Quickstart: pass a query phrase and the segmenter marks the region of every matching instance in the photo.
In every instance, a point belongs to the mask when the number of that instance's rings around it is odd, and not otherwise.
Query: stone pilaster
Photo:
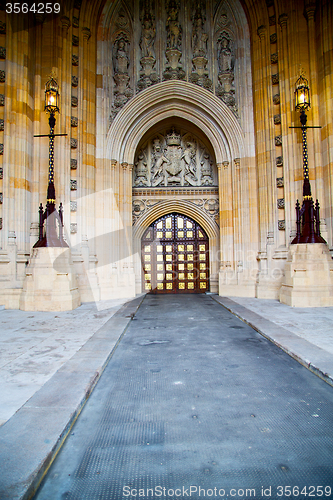
[[[321,125],[320,120],[320,110],[318,73],[316,38],[316,26],[315,22],[316,6],[316,2],[305,2],[304,14],[307,20],[308,32],[309,54],[310,81],[311,101],[311,109],[308,113],[310,124],[316,126]],[[318,199],[320,203],[324,203],[324,188],[323,163],[321,151],[321,133],[319,129],[312,129],[308,131],[313,145],[313,154],[309,153],[309,172],[310,178],[315,178],[312,188],[314,199]],[[324,220],[321,220],[321,230],[324,238],[327,238],[327,232]]]

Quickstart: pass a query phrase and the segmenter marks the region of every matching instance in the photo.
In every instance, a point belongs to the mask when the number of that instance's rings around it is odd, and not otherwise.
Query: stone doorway
[[[143,291],[154,293],[203,293],[209,290],[209,239],[202,227],[192,219],[179,213],[170,213],[156,220],[145,232],[142,238],[141,254],[143,270]]]

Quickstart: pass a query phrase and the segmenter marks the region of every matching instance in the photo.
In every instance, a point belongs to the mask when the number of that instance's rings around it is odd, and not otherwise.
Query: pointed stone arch
[[[215,221],[201,208],[194,203],[188,200],[171,200],[162,200],[150,208],[137,220],[133,227],[133,247],[134,253],[137,257],[135,266],[136,282],[136,288],[138,293],[141,289],[141,260],[140,256],[141,248],[141,239],[146,229],[154,222],[162,216],[173,213],[178,213],[189,217],[199,224],[206,233],[209,239],[210,255],[210,260],[209,264],[210,270],[210,287],[211,291],[218,292],[218,265],[220,256],[219,253],[219,239],[220,233],[219,228]]]
[[[145,212],[136,222],[133,227],[133,234],[135,238],[140,239],[145,231],[149,226],[153,222],[164,215],[167,215],[168,213],[177,212],[190,217],[196,221],[205,231],[210,239],[218,239],[219,233],[219,228],[215,221],[206,214],[205,211],[192,202],[183,200],[165,200],[156,204]]]
[[[228,107],[210,92],[190,83],[179,81],[168,81],[156,85],[143,91],[133,98],[118,114],[112,123],[108,132],[106,142],[108,159],[116,159],[121,163],[133,164],[136,149],[143,135],[158,122],[168,117],[180,117],[192,122],[203,131],[211,143],[214,150],[217,163],[243,157],[245,153],[244,135],[239,123]]]

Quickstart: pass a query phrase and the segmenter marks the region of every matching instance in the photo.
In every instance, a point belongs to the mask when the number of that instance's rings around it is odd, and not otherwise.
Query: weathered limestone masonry
[[[75,303],[119,297],[131,297],[142,290],[141,240],[147,228],[159,218],[170,213],[180,213],[196,221],[208,235],[210,291],[225,295],[277,298],[294,282],[292,261],[303,259],[302,249],[291,251],[290,244],[296,229],[295,201],[302,198],[302,131],[288,127],[299,125],[299,114],[294,109],[293,97],[295,84],[302,67],[309,81],[312,99],[307,125],[322,127],[308,130],[309,169],[313,198],[318,198],[321,206],[321,232],[331,250],[333,243],[333,96],[333,14],[331,0],[161,0],[73,0],[61,3],[60,14],[9,14],[0,9],[0,303],[9,308],[19,308],[23,286],[36,290],[28,260],[38,236],[38,207],[41,202],[45,207],[48,176],[48,139],[33,136],[49,133],[48,120],[44,110],[44,86],[52,72],[60,87],[60,113],[56,117],[55,133],[68,135],[55,138],[55,172],[56,204],[63,203],[65,232],[76,276],[68,275],[69,282],[77,282],[79,293]],[[328,252],[309,249],[310,261],[325,253],[325,263],[318,267],[323,275],[332,273]],[[307,280],[310,302],[313,270],[317,266],[311,264],[311,277]],[[326,294],[330,293],[329,277]]]

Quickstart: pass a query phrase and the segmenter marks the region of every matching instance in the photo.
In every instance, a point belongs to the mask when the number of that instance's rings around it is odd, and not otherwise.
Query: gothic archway
[[[190,218],[178,213],[172,213],[161,217],[151,224],[142,237],[141,249],[142,271],[143,282],[142,287],[142,292],[163,293],[203,293],[209,290],[209,242],[207,234],[199,224]]]

